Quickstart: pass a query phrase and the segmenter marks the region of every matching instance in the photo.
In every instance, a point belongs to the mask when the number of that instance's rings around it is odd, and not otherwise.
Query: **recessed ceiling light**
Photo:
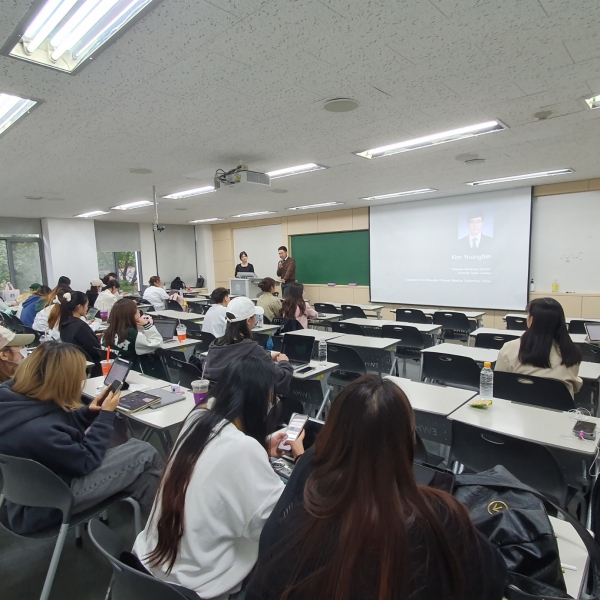
[[[288,190],[287,189],[277,188],[271,188],[269,191],[273,193],[279,194],[283,194],[288,192]]]
[[[74,216],[77,218],[90,218],[108,214],[110,214],[109,211],[96,210],[76,215]]]
[[[328,111],[337,113],[344,112],[348,112],[354,110],[360,106],[359,102],[355,100],[350,99],[346,98],[337,98],[328,101],[324,104],[323,108]]]
[[[414,195],[435,192],[440,191],[432,188],[424,188],[420,189],[400,192],[374,196],[368,197],[363,197],[359,200],[378,200]]]
[[[464,164],[471,166],[476,166],[484,164],[487,160],[483,158],[472,158],[474,159],[469,159],[464,161]]]
[[[409,140],[363,151],[353,153],[359,156],[369,159],[377,158],[396,154],[468,138],[506,129],[508,128],[497,120],[486,122],[460,128]]]
[[[137,201],[116,206],[112,207],[111,206],[111,210],[127,210],[145,207],[153,205],[153,202],[146,200]]]
[[[277,170],[266,173],[271,179],[276,179],[289,176],[327,169],[329,167],[312,163],[305,164],[287,168]]]
[[[498,178],[467,183],[467,185],[473,186],[484,185],[507,182],[530,179],[552,176],[572,173],[575,171],[570,168],[540,172],[508,177]]]
[[[36,101],[9,94],[0,93],[0,135],[3,133],[21,117],[37,104]]]
[[[250,217],[265,215],[270,214],[276,214],[276,212],[274,211],[262,211],[258,212],[249,213],[234,215],[232,216],[233,218]]]
[[[72,73],[127,24],[133,25],[133,18],[140,18],[161,0],[46,0],[41,7],[38,2],[10,37],[2,49],[3,54],[66,72]]]
[[[296,207],[288,208],[288,210],[299,210],[315,208],[326,207],[330,206],[341,205],[345,203],[337,202],[328,202],[326,203],[314,204],[310,205],[300,206]]]
[[[129,169],[129,173],[141,175],[149,174],[153,173],[151,169],[143,168],[133,168]]]
[[[205,223],[219,221],[225,220],[222,218],[207,218],[205,219],[199,219],[191,221],[188,222],[194,224],[201,223]]]
[[[600,95],[586,99],[585,101],[588,105],[590,109],[596,109],[600,108]]]
[[[33,200],[37,201],[45,199],[42,197],[44,196],[25,196],[25,199],[29,200]]]
[[[214,186],[204,186],[197,188],[162,196],[162,198],[167,199],[182,199],[186,198],[200,195],[216,191]]]

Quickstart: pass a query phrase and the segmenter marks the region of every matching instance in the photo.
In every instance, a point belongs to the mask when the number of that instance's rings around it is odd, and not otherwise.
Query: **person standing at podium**
[[[277,277],[282,281],[282,297],[285,299],[289,291],[289,287],[296,282],[296,261],[288,255],[288,249],[284,246],[280,246],[278,249],[280,260],[278,264]]]
[[[239,256],[241,263],[236,265],[235,272],[235,278],[239,278],[238,273],[242,272],[255,273],[254,268],[252,264],[248,262],[248,256],[246,252],[242,251]]]

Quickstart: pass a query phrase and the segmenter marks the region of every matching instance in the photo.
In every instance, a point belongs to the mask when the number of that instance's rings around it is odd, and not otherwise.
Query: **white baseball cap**
[[[32,334],[17,334],[5,328],[0,326],[0,348],[18,346],[26,346],[34,342],[36,336]]]
[[[244,321],[255,315],[264,315],[264,310],[262,307],[256,306],[254,304],[250,299],[244,296],[239,296],[235,298],[227,305],[226,310],[228,315],[227,320],[230,322],[237,322]],[[234,318],[228,317],[232,314]]]

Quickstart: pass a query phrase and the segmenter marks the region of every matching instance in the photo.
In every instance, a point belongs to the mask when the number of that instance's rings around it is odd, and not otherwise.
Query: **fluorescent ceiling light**
[[[143,11],[151,4],[158,4],[159,0],[47,0],[31,19],[30,13],[9,39],[1,51],[4,54],[70,73],[74,72],[85,61],[128,23],[132,24],[135,17],[141,18]]]
[[[111,210],[127,210],[145,207],[153,205],[153,201],[142,200],[111,207]]]
[[[275,179],[310,172],[327,169],[329,167],[312,163],[307,164],[301,165],[277,170],[266,173],[271,179]]]
[[[205,219],[201,219],[190,221],[188,222],[193,224],[202,223],[212,222],[224,220],[223,218],[207,218]]]
[[[0,93],[0,135],[12,125],[22,116],[38,103],[36,101],[8,94]]]
[[[77,215],[74,216],[77,218],[90,218],[103,215],[110,214],[110,212],[108,211],[96,210],[97,211],[92,211],[84,213]]]
[[[360,200],[378,200],[414,195],[435,192],[440,191],[432,188],[424,188],[420,189],[400,192],[373,196],[360,198]]]
[[[395,154],[460,140],[506,129],[502,122],[495,120],[452,130],[408,140],[394,144],[384,146],[354,153],[364,158],[370,159],[393,155]]]
[[[274,211],[262,211],[258,212],[248,213],[243,214],[233,215],[232,218],[249,217],[259,216],[263,215],[272,214],[276,214],[276,212]]]
[[[326,203],[314,204],[310,205],[300,206],[296,207],[288,208],[288,210],[299,210],[315,208],[326,207],[330,206],[341,205],[345,203],[337,202],[328,202]]]
[[[586,99],[585,101],[591,109],[596,109],[600,108],[600,95]]]
[[[467,183],[467,185],[474,186],[485,185],[508,182],[545,177],[566,174],[572,173],[575,171],[570,168],[540,172],[521,175],[485,180]]]
[[[168,199],[182,199],[195,196],[204,194],[214,192],[215,190],[214,186],[205,186],[201,187],[164,196],[161,198]]]

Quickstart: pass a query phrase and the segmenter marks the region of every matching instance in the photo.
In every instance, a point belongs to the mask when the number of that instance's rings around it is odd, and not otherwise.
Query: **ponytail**
[[[62,325],[71,317],[74,310],[80,305],[85,306],[89,302],[85,293],[78,291],[72,292],[65,292],[62,296],[59,309],[60,321],[60,325]],[[51,313],[51,318],[56,308],[56,306]],[[50,325],[50,318],[49,321],[49,326]]]

